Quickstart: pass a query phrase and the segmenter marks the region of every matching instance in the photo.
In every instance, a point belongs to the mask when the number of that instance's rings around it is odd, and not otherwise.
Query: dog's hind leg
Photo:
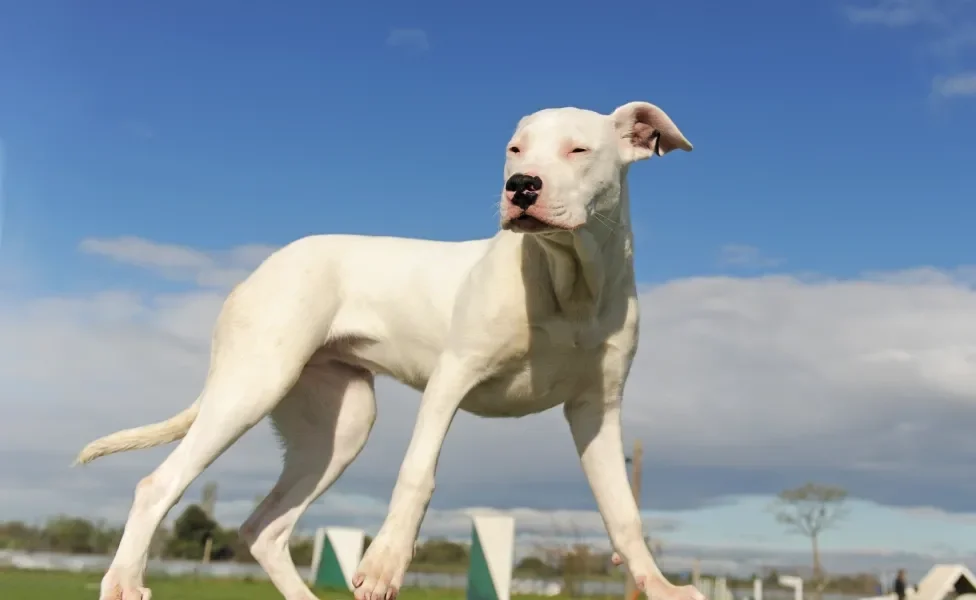
[[[156,470],[137,485],[134,501],[116,554],[101,584],[101,600],[148,600],[149,592],[142,583],[151,538],[162,520],[193,480],[227,448],[275,407],[295,384],[308,360],[325,339],[322,322],[309,323],[307,310],[298,296],[285,294],[269,299],[262,293],[248,293],[243,302],[232,294],[220,316],[215,330],[211,368],[200,401],[199,413],[181,442]],[[257,292],[268,290],[271,284],[262,284]],[[288,302],[297,297],[300,302]]]
[[[315,600],[316,596],[311,592],[295,567],[289,549],[289,540],[298,520],[310,504],[332,485],[365,445],[376,415],[372,373],[337,363],[329,363],[322,366],[307,366],[293,389],[273,411],[271,417],[284,445],[284,467],[279,479],[272,490],[240,528],[240,534],[247,543],[254,557],[286,600]]]
[[[147,592],[142,583],[150,540],[164,517],[178,501],[191,482],[228,447],[269,412],[285,394],[294,380],[259,381],[241,372],[212,377],[205,388],[199,415],[183,440],[154,472],[139,482],[122,538],[112,563],[102,582],[101,600],[147,600]],[[254,372],[262,372],[261,366],[253,365]]]

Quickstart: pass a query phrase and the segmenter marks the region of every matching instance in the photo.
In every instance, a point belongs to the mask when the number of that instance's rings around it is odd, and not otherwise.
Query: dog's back
[[[350,235],[318,235],[301,238],[277,250],[229,294],[215,328],[215,337],[233,338],[236,329],[269,328],[258,320],[294,320],[327,325],[329,330],[321,333],[321,345],[331,339],[333,352],[341,352],[343,344],[357,344],[356,364],[376,373],[387,374],[414,388],[422,389],[443,346],[449,327],[455,295],[471,268],[488,250],[491,239],[457,242],[448,242],[396,237]],[[75,461],[81,465],[108,454],[152,447],[182,439],[198,415],[199,400],[171,419],[110,434],[86,445]],[[329,313],[315,316],[306,311]]]

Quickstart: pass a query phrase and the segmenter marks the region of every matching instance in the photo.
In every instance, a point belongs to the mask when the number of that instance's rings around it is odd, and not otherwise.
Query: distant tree
[[[441,566],[465,564],[469,559],[469,551],[467,545],[453,542],[439,538],[432,538],[418,546],[413,562],[417,564],[436,565]]]
[[[812,552],[813,581],[818,597],[822,592],[827,582],[821,561],[819,546],[820,537],[823,532],[836,526],[849,513],[845,504],[848,495],[845,489],[836,486],[812,483],[808,483],[799,487],[785,490],[779,493],[771,508],[777,521],[785,526],[788,532],[805,536],[810,540]]]
[[[235,529],[225,529],[218,527],[213,534],[212,541],[211,561],[226,561],[233,560],[237,562],[248,563],[252,563],[256,562],[251,554],[246,544],[238,534]]]
[[[217,522],[210,518],[199,505],[191,504],[184,511],[174,522],[172,534],[167,543],[166,555],[171,557],[198,560],[202,558],[206,539],[213,536],[219,529]],[[215,546],[213,554],[217,554]]]
[[[778,585],[778,581],[780,574],[776,568],[770,568],[767,573],[763,578],[763,584],[766,585],[773,586]]]
[[[19,521],[8,522],[0,523],[0,549],[23,550],[34,550],[41,546],[42,542],[42,533],[35,528]]]
[[[290,549],[294,564],[297,566],[306,567],[311,566],[314,550],[314,538],[303,537],[292,541],[290,545]]]
[[[593,560],[593,555],[589,546],[584,543],[577,542],[571,545],[563,555],[560,568],[563,577],[564,591],[571,597],[581,597],[583,593],[583,585],[591,573],[591,568]]]
[[[575,521],[559,522],[553,516],[551,528],[552,534],[549,540],[534,544],[534,553],[537,561],[547,568],[547,572],[560,575],[563,593],[572,598],[583,596],[583,584],[593,575],[609,574],[610,570],[610,553],[595,553],[585,541],[578,525]]]
[[[539,577],[551,577],[559,573],[558,569],[551,566],[537,556],[527,556],[520,561],[516,567],[516,570]]]
[[[173,536],[177,539],[196,542],[202,545],[208,537],[212,536],[218,528],[217,522],[207,515],[203,508],[195,504],[191,504],[184,511],[174,522],[173,531]]]
[[[121,537],[122,528],[99,521],[95,522],[83,518],[61,515],[50,519],[41,526],[32,526],[18,521],[0,522],[0,549],[12,549],[30,551],[48,551],[75,554],[110,554],[116,547]]]
[[[120,527],[111,525],[103,521],[94,524],[95,530],[93,534],[93,552],[100,554],[112,554],[117,548],[124,530]]]
[[[94,524],[86,519],[63,516],[58,516],[48,521],[44,527],[43,536],[47,547],[50,551],[77,554],[90,554],[94,552],[95,548],[97,532]]]

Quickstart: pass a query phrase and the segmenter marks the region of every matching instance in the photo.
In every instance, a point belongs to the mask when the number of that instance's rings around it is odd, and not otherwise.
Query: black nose
[[[506,191],[513,192],[512,203],[524,210],[535,203],[539,192],[542,188],[543,184],[542,180],[537,176],[516,173],[509,178],[505,186]]]
[[[536,193],[542,188],[543,182],[539,177],[520,173],[516,173],[510,177],[506,183],[506,190],[517,194],[529,192]]]

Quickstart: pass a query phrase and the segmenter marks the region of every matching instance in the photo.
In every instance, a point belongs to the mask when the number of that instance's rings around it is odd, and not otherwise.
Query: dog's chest
[[[570,325],[564,322],[554,321],[533,328],[527,342],[501,365],[497,372],[471,391],[462,403],[460,409],[485,417],[517,417],[542,412],[573,398],[584,391],[603,386],[606,371],[619,371],[617,363],[628,359],[616,352],[610,338],[601,327],[594,325],[584,327]]]

